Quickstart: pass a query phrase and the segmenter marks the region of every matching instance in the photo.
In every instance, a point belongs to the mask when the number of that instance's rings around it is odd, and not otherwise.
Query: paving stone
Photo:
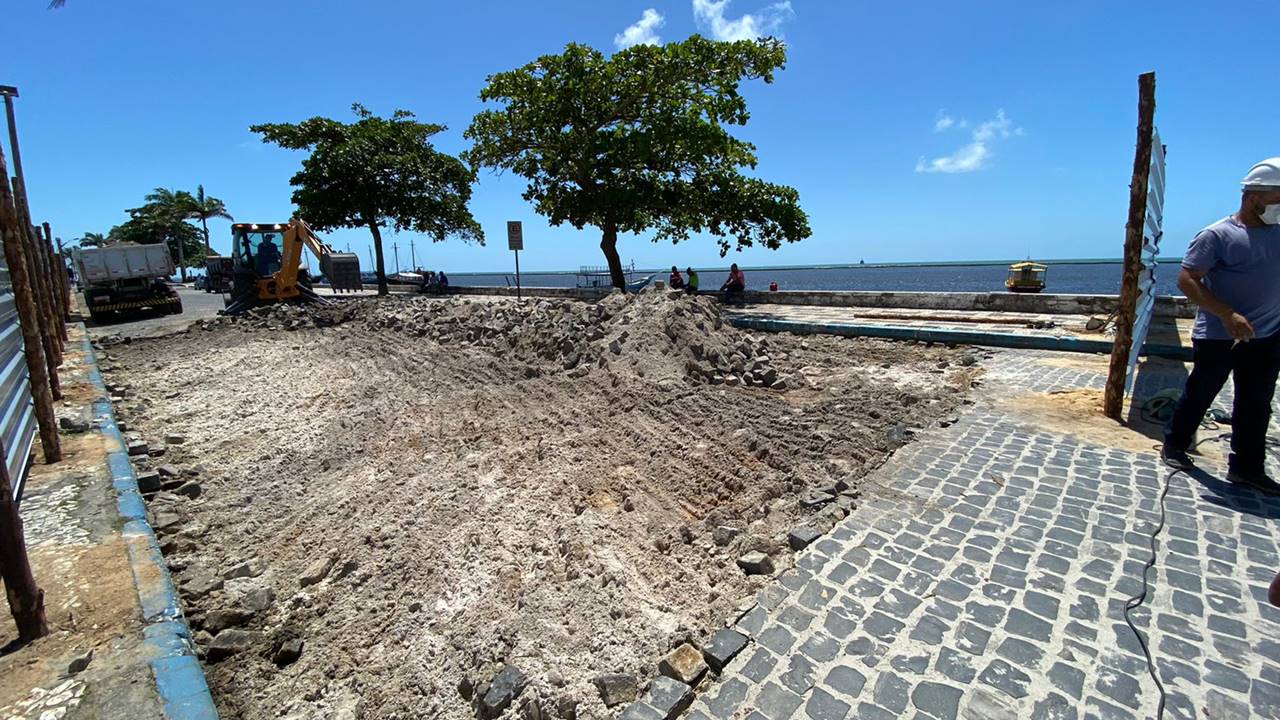
[[[740,652],[744,649],[748,641],[746,636],[730,628],[721,628],[702,646],[701,651],[708,666],[717,673],[721,672],[728,663]]]
[[[866,683],[866,676],[855,668],[847,665],[837,665],[829,671],[823,682],[824,685],[850,697],[858,697]]]
[[[1280,685],[1270,683],[1254,679],[1249,695],[1250,704],[1257,717],[1264,718],[1280,718]]]
[[[960,689],[939,683],[933,682],[921,682],[911,691],[911,699],[914,706],[931,717],[943,720],[952,720],[957,717],[959,704],[962,694]]]
[[[1206,660],[1204,666],[1206,671],[1204,677],[1205,682],[1221,688],[1243,693],[1250,690],[1250,682],[1248,676],[1236,669],[1213,660]]]
[[[770,720],[786,720],[792,717],[796,710],[800,707],[802,700],[800,696],[773,682],[765,683],[756,701],[756,708]]]
[[[948,647],[942,647],[934,664],[937,670],[955,682],[966,685],[972,681],[976,673],[971,656]]]
[[[997,648],[996,653],[1023,668],[1031,669],[1035,667],[1043,656],[1044,652],[1040,647],[1030,642],[1013,637],[1005,639]]]
[[[658,676],[651,681],[642,699],[647,704],[660,712],[663,718],[671,720],[678,716],[692,703],[694,696],[693,689],[684,683],[665,676]]]
[[[1052,632],[1052,625],[1045,621],[1019,608],[1012,608],[1009,612],[1004,626],[1005,630],[1013,634],[1026,638],[1042,642],[1049,642]]]
[[[905,626],[903,623],[878,611],[874,611],[863,622],[863,629],[874,637],[883,641],[888,642],[898,635]]]
[[[687,685],[694,686],[707,670],[707,665],[701,652],[690,643],[684,643],[670,651],[659,663],[659,672],[666,677],[674,679]]]
[[[638,693],[638,679],[635,675],[627,673],[610,673],[597,676],[592,681],[596,688],[602,701],[606,707],[613,707],[620,704],[633,701]]]
[[[757,643],[780,655],[785,655],[795,643],[795,636],[784,627],[780,625],[773,625],[760,633]]]
[[[777,657],[764,648],[757,648],[749,659],[744,665],[741,672],[743,676],[757,683],[763,682],[770,674],[778,662]]]
[[[1078,720],[1079,714],[1076,705],[1065,697],[1057,693],[1050,693],[1047,697],[1035,704],[1031,716],[1031,720]]]
[[[947,625],[940,620],[927,615],[918,621],[909,636],[911,639],[920,641],[929,645],[936,645],[941,642],[944,634],[948,629]]]
[[[763,629],[768,619],[768,611],[762,607],[757,605],[741,617],[736,624],[737,628],[745,634],[751,637],[757,637]]]
[[[786,608],[781,612],[777,616],[778,621],[786,625],[797,632],[802,632],[808,629],[815,617],[814,614],[798,606],[793,605]]]
[[[1222,693],[1215,689],[1211,689],[1206,692],[1204,706],[1207,716],[1219,720],[1249,720],[1255,716],[1251,714],[1250,705]],[[1276,717],[1261,714],[1255,717]]]
[[[845,617],[839,613],[834,611],[828,613],[824,619],[823,626],[826,631],[838,639],[843,639],[848,637],[856,627],[856,621]]]
[[[998,691],[980,686],[974,686],[970,690],[962,701],[963,705],[960,715],[963,720],[1021,720],[1019,716],[1008,697]]]
[[[990,662],[979,676],[979,680],[995,688],[1016,699],[1024,697],[1028,694],[1028,690],[1031,680],[1027,674],[1010,665],[1005,660],[995,659]]]
[[[637,701],[626,707],[619,716],[617,720],[666,720],[664,714],[645,703]]]
[[[787,664],[787,670],[779,676],[780,682],[789,689],[799,695],[803,695],[814,686],[817,666],[803,655],[792,655]]]
[[[879,706],[899,713],[903,711],[907,705],[910,683],[892,672],[886,671],[881,673],[875,684],[874,699]]]
[[[966,622],[959,626],[956,637],[958,649],[974,655],[982,655],[990,638],[990,632],[972,623]]]
[[[835,658],[839,651],[839,644],[833,639],[821,634],[815,633],[801,645],[800,652],[818,662],[826,662]]]
[[[1126,705],[1134,709],[1139,709],[1142,696],[1142,689],[1137,679],[1129,675],[1116,672],[1108,668],[1101,668],[1099,672],[1095,687],[1099,692],[1119,704]]]
[[[890,665],[893,669],[904,673],[921,674],[925,672],[929,665],[930,657],[927,653],[923,655],[898,655],[891,658]]]
[[[1048,672],[1048,677],[1051,683],[1069,697],[1077,700],[1081,698],[1085,674],[1079,669],[1063,663],[1055,663]]]
[[[805,706],[806,715],[813,720],[842,720],[847,717],[850,710],[849,704],[836,698],[819,688],[814,690]]]

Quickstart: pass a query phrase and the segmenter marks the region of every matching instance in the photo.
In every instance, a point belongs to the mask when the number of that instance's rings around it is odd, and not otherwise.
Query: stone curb
[[[828,334],[853,337],[857,336],[1009,348],[1109,354],[1114,347],[1111,341],[1085,339],[1068,336],[1022,335],[977,331],[935,329],[903,326],[848,323],[825,323],[782,320],[747,315],[731,317],[731,325],[743,329],[774,332],[791,332],[801,334]],[[1185,361],[1192,360],[1192,349],[1188,346],[1147,343],[1142,350],[1142,355],[1168,358]]]
[[[150,664],[154,675],[157,694],[162,699],[164,716],[171,720],[217,720],[218,716],[201,666],[194,652],[190,629],[181,610],[176,590],[152,529],[147,520],[145,503],[138,489],[134,470],[127,454],[125,441],[119,430],[91,342],[82,322],[78,324],[85,333],[84,348],[90,379],[99,395],[92,404],[94,416],[106,442],[108,465],[117,497],[117,509],[123,524],[123,533],[145,626],[143,632],[145,643],[153,652]]]

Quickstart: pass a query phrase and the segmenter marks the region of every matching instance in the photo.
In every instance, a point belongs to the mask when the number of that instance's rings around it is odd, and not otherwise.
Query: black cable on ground
[[[1159,533],[1163,530],[1166,520],[1165,499],[1170,489],[1172,477],[1186,470],[1179,469],[1169,472],[1166,476],[1163,488],[1159,497],[1160,521],[1150,536],[1151,554],[1143,569],[1142,577],[1143,587],[1141,593],[1128,599],[1123,614],[1126,622],[1138,641],[1143,651],[1150,676],[1155,683],[1159,692],[1159,699],[1155,720],[1162,720],[1166,701],[1166,692],[1160,680],[1146,639],[1133,622],[1130,612],[1144,604],[1149,596],[1148,573],[1155,565],[1157,558],[1157,540]]]

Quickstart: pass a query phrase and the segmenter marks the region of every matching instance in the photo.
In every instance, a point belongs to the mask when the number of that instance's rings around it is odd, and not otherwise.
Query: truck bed
[[[162,277],[169,277],[175,270],[167,245],[159,243],[143,245],[117,245],[98,248],[77,248],[73,253],[76,269],[82,282],[87,284],[108,283],[121,280]]]

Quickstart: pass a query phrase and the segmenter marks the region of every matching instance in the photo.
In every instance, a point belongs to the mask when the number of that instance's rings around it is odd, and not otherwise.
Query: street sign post
[[[515,258],[515,268],[516,274],[517,296],[518,300],[522,300],[521,294],[521,287],[519,263],[519,251],[523,249],[522,221],[507,221],[507,233],[509,249],[513,251]]]

